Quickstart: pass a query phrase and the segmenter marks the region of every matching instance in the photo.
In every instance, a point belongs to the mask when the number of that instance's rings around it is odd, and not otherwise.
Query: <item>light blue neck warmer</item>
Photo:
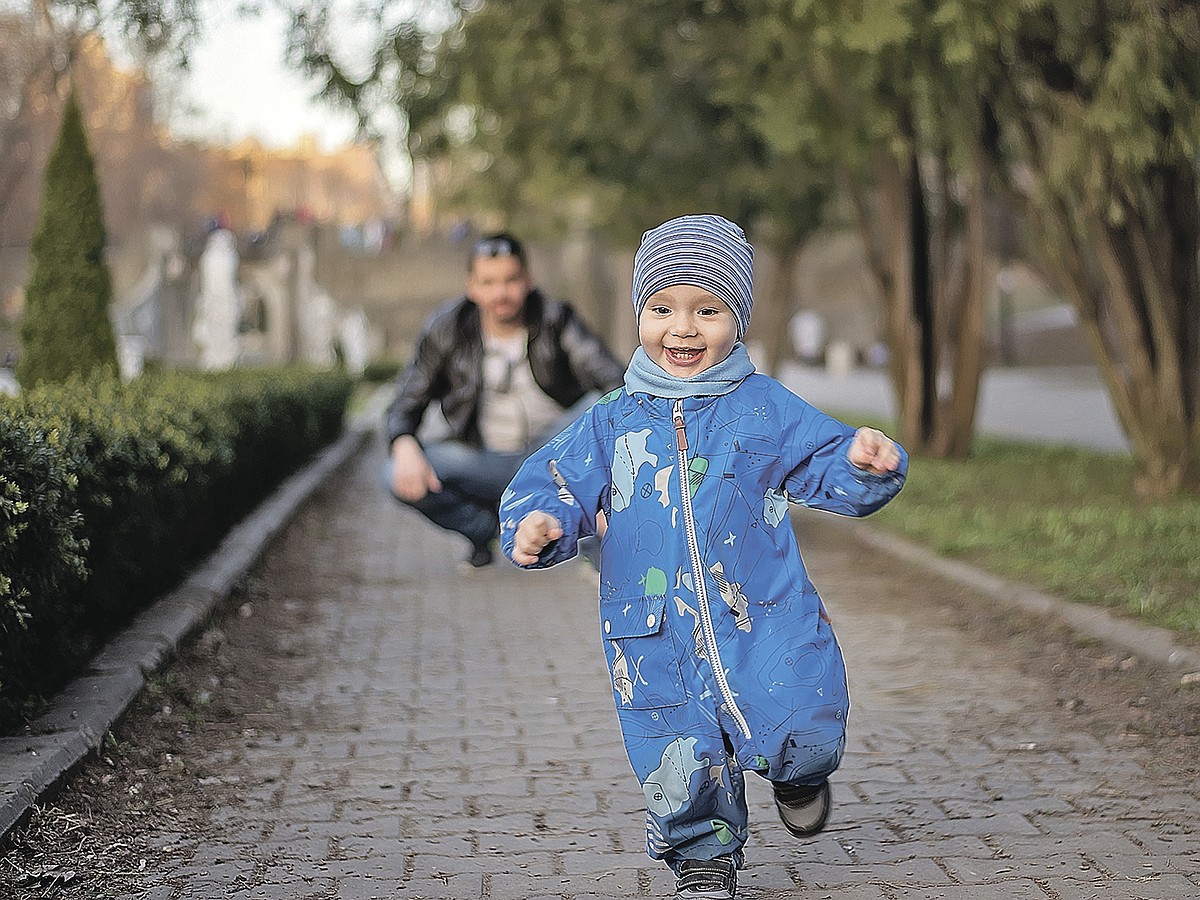
[[[674,399],[689,397],[722,395],[734,389],[755,370],[743,343],[737,342],[727,358],[691,378],[682,378],[671,375],[650,359],[641,346],[636,349],[625,374],[625,390],[630,394],[639,392],[658,397]]]

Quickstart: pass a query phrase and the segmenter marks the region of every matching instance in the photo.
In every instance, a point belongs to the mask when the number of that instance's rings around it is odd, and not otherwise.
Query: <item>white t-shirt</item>
[[[484,445],[487,449],[508,452],[523,451],[533,440],[540,438],[562,412],[558,403],[542,391],[534,380],[527,356],[528,332],[522,331],[511,337],[497,338],[484,334],[483,385],[479,423]]]

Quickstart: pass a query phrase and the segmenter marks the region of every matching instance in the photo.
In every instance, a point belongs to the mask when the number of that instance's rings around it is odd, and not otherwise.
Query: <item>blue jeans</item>
[[[500,496],[530,452],[503,453],[485,450],[457,441],[447,440],[423,446],[424,453],[442,485],[442,491],[427,493],[422,499],[415,501],[398,500],[421,513],[434,524],[467,537],[474,546],[484,546],[498,534],[498,507]],[[385,487],[391,490],[393,464],[390,459],[384,465],[382,475]]]
[[[395,498],[419,512],[436,525],[464,536],[476,547],[484,546],[499,534],[498,507],[501,495],[527,457],[573,422],[594,403],[598,395],[592,392],[561,414],[548,429],[522,451],[504,452],[483,449],[455,440],[432,442],[422,448],[442,486],[441,492],[429,492],[423,499],[413,502]],[[391,493],[392,463],[389,457],[381,473],[384,486]]]

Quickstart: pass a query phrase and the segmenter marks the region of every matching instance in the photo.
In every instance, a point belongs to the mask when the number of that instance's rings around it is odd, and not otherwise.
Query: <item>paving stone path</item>
[[[642,796],[624,757],[596,629],[595,578],[581,562],[540,573],[521,573],[504,563],[473,573],[456,569],[464,547],[382,496],[375,483],[379,447],[372,446],[306,508],[265,562],[261,582],[271,601],[295,614],[264,652],[278,676],[261,724],[251,715],[208,763],[239,788],[236,797],[213,814],[221,838],[200,843],[173,866],[146,874],[146,896],[162,898],[611,898],[672,896],[673,878],[643,853]],[[1077,729],[1054,690],[1014,661],[1006,643],[980,641],[938,613],[938,594],[962,591],[872,552],[843,529],[813,517],[799,523],[806,559],[831,609],[850,670],[853,702],[850,751],[835,778],[835,813],[830,829],[808,844],[791,839],[776,820],[765,783],[749,776],[752,830],[740,898],[1015,900],[1200,897],[1200,786],[1172,780],[1152,765],[1150,747]]]

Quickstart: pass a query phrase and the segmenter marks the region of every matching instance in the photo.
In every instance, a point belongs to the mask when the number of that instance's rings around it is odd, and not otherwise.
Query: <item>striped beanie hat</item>
[[[691,285],[708,291],[728,305],[737,320],[739,341],[749,325],[753,300],[753,249],[739,226],[719,216],[706,214],[685,216],[670,220],[644,233],[634,259],[632,297],[635,313],[639,318],[649,298],[658,291],[677,285]]]

